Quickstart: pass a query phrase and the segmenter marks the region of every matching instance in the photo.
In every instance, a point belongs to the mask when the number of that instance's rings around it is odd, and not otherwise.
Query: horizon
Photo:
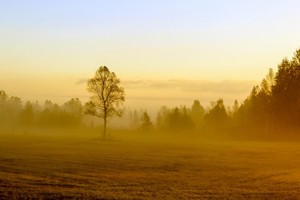
[[[91,78],[99,66],[105,65],[117,74],[126,90],[127,106],[136,105],[140,107],[147,107],[149,103],[154,104],[159,100],[158,93],[163,95],[163,99],[174,105],[181,105],[198,98],[205,106],[221,97],[228,104],[232,104],[233,100],[238,99],[240,103],[246,98],[253,86],[260,83],[267,73],[268,69],[272,68],[276,71],[277,66],[284,57],[291,57],[295,49],[299,48],[300,39],[297,37],[300,33],[298,26],[300,17],[297,7],[298,1],[254,1],[246,3],[230,1],[191,1],[187,2],[175,1],[145,1],[141,2],[133,1],[120,2],[90,1],[85,3],[78,1],[57,1],[45,2],[25,1],[0,1],[0,36],[1,40],[0,53],[0,81],[1,89],[14,96],[18,96],[25,100],[37,100],[42,101],[49,99],[61,104],[71,97],[80,97],[83,102],[88,96],[86,85],[77,83]],[[193,82],[201,89],[186,92],[186,86]],[[232,83],[226,85],[226,90],[219,91],[211,86],[219,87],[226,81]],[[165,83],[169,86],[163,88],[151,86],[156,84],[160,85]],[[169,84],[176,79],[177,83]],[[208,87],[203,88],[202,83]],[[137,84],[134,88],[133,83]]]

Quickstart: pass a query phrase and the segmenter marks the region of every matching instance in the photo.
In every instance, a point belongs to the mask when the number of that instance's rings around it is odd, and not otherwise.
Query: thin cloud
[[[88,80],[89,79],[80,79],[74,84],[79,85],[86,84]]]
[[[247,81],[225,80],[216,82],[212,81],[194,80],[181,80],[171,79],[169,80],[125,80],[122,82],[125,88],[130,89],[141,89],[146,90],[144,89],[159,90],[178,90],[184,93],[210,93],[229,94],[227,93],[233,94],[248,93],[252,87],[256,83],[253,81]]]
[[[210,102],[218,99],[223,98],[225,102],[232,103],[236,99],[240,102],[244,100],[250,94],[251,88],[258,82],[252,81],[226,80],[220,81],[193,80],[177,79],[158,80],[148,79],[128,79],[122,80],[121,78],[121,85],[125,88],[127,103],[134,105],[148,106],[152,105],[152,107],[156,105],[158,107],[166,104],[170,105],[174,104],[188,104],[195,99],[199,99],[205,105],[209,105]],[[76,85],[86,84],[89,79],[80,79],[76,83]]]

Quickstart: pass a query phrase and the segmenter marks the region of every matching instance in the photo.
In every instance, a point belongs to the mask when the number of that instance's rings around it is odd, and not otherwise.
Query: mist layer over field
[[[148,135],[140,132],[132,133],[115,131],[113,136],[106,140],[99,139],[98,133],[89,130],[75,131],[55,131],[38,130],[25,133],[0,133],[0,198],[43,198],[50,199],[65,198],[96,199],[177,199],[181,198],[212,199],[295,199],[300,198],[300,164],[299,160],[300,150],[298,143],[286,142],[238,141],[203,139],[187,133],[186,135],[154,134]]]
[[[199,100],[195,100],[189,105],[170,106],[162,105],[158,111],[152,115],[145,109],[138,110],[122,107],[125,97],[125,91],[119,78],[105,66],[100,66],[93,77],[87,81],[90,98],[84,105],[79,98],[72,98],[60,106],[48,99],[42,105],[38,102],[24,102],[18,97],[7,94],[4,90],[0,91],[0,199],[40,198],[115,199],[186,199],[190,198],[207,199],[233,198],[238,199],[300,199],[300,163],[297,158],[300,154],[299,140],[300,136],[299,110],[300,50],[297,50],[291,60],[283,59],[276,73],[271,68],[259,85],[253,87],[248,97],[240,104],[236,99],[232,105],[226,105],[222,98],[211,102],[210,106],[204,108]]]

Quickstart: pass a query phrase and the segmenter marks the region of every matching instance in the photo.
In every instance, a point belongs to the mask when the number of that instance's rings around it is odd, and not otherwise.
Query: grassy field
[[[251,142],[213,141],[191,137],[173,137],[169,135],[157,136],[143,136],[138,134],[126,135],[119,133],[113,133],[113,138],[104,141],[97,138],[95,134],[69,132],[52,134],[48,133],[20,133],[0,134],[0,199],[18,199],[22,198],[51,199],[63,198],[68,199],[300,199],[300,143],[274,142]]]

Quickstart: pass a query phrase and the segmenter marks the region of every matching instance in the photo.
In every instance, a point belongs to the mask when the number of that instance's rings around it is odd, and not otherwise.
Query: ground
[[[28,132],[18,133],[0,133],[0,199],[56,199],[60,198],[69,199],[300,199],[300,144],[295,142],[230,141],[202,139],[191,135],[186,137],[167,135],[146,135],[139,134],[127,135],[120,133],[112,133],[113,137],[106,140],[102,140],[94,134],[83,133],[61,133],[44,133],[36,134]]]

